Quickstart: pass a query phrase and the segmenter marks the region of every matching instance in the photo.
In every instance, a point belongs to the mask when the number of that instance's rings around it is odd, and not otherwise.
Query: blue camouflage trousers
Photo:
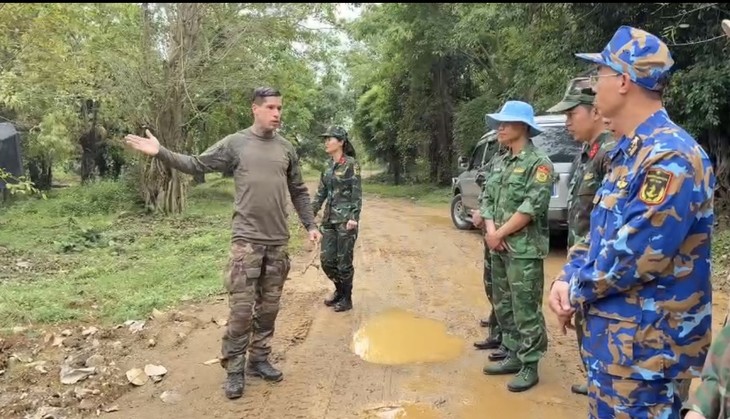
[[[589,419],[680,419],[680,410],[682,406],[682,398],[679,392],[681,381],[675,379],[645,380],[637,380],[614,376],[589,368],[588,375]]]

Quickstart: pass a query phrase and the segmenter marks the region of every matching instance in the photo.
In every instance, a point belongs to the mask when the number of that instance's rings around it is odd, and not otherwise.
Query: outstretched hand
[[[131,134],[128,134],[125,138],[125,145],[133,149],[141,152],[145,154],[150,156],[154,156],[158,154],[160,149],[160,144],[156,137],[148,130],[145,130],[146,138]]]

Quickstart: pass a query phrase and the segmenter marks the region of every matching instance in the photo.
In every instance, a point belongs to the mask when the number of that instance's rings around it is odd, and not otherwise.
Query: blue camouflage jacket
[[[689,134],[670,120],[665,110],[661,109],[636,128],[634,135],[622,138],[609,154],[611,161],[609,172],[594,198],[590,235],[571,248],[561,280],[570,281],[570,299],[585,315],[582,349],[588,368],[622,377],[647,380],[661,378],[687,378],[699,376],[711,341],[711,238],[714,220],[713,198],[716,179],[708,155]]]

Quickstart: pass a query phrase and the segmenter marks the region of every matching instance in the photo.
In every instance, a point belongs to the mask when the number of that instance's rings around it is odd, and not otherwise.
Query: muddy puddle
[[[458,358],[464,350],[465,344],[464,339],[448,334],[446,325],[432,319],[418,317],[412,313],[399,309],[390,309],[379,314],[366,321],[353,337],[352,349],[359,357],[368,362],[379,364],[392,365],[418,363],[443,362]]]

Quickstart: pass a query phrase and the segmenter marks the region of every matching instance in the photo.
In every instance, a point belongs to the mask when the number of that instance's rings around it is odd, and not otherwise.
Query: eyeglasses
[[[589,75],[589,81],[591,88],[595,87],[598,82],[598,79],[602,77],[614,77],[622,75],[617,73],[615,74],[593,74]]]

